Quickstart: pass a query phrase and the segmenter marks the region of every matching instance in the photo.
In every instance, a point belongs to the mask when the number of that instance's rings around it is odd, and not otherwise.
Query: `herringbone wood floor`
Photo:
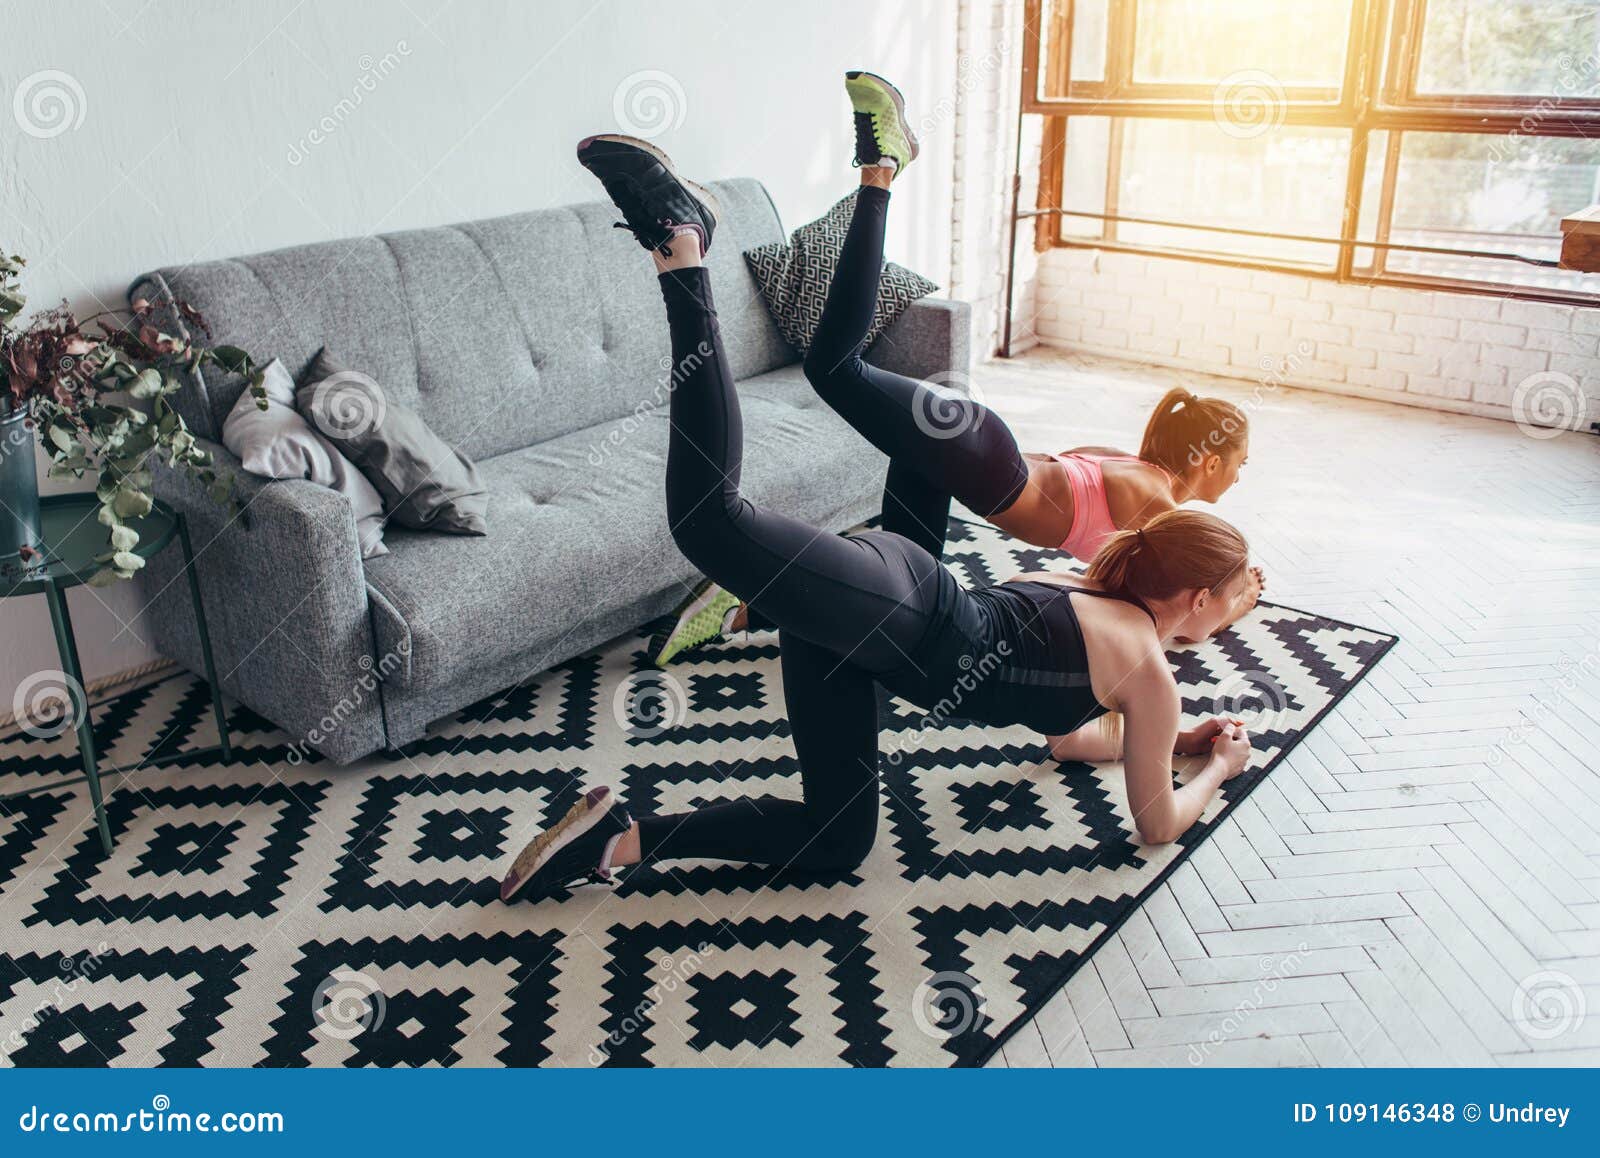
[[[1244,529],[1268,577],[1267,598],[1400,634],[1400,644],[1001,1053],[992,1065],[1600,1065],[1600,440],[1579,433],[1535,440],[1512,424],[1195,375],[1045,349],[978,368],[977,384],[1030,451],[1105,443],[1133,450],[1152,403],[1176,380],[1247,406],[1254,436],[1241,484],[1216,509]]]

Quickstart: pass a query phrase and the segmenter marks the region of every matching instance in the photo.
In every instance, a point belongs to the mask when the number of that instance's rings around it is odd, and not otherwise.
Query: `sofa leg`
[[[409,760],[415,754],[422,742],[422,738],[397,746],[386,746],[380,750],[384,757],[392,761]]]

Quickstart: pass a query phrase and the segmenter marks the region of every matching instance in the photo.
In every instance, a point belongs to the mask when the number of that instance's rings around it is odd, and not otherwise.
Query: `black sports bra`
[[[1065,734],[1109,711],[1094,696],[1081,626],[1069,595],[1075,592],[1127,602],[1142,609],[1155,623],[1155,616],[1143,601],[1132,596],[1043,581],[1019,580],[968,592],[983,625],[981,644],[999,658],[972,698],[973,714],[996,724],[1017,723],[1048,734]]]

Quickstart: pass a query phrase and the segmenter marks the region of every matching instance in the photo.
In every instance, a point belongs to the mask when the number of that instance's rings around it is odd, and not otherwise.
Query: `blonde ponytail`
[[[1086,577],[1107,592],[1130,595],[1146,601],[1168,598],[1182,591],[1201,588],[1219,590],[1248,566],[1249,553],[1247,541],[1232,525],[1214,515],[1182,508],[1160,514],[1141,529],[1120,531],[1105,542],[1089,566]]]

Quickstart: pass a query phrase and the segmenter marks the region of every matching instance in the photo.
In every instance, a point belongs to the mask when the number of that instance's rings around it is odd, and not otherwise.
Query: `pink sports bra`
[[[1107,501],[1102,465],[1106,461],[1144,462],[1135,455],[1102,455],[1066,452],[1055,455],[1065,470],[1074,503],[1074,515],[1071,531],[1060,547],[1082,561],[1091,560],[1108,538],[1120,529],[1113,521]]]

